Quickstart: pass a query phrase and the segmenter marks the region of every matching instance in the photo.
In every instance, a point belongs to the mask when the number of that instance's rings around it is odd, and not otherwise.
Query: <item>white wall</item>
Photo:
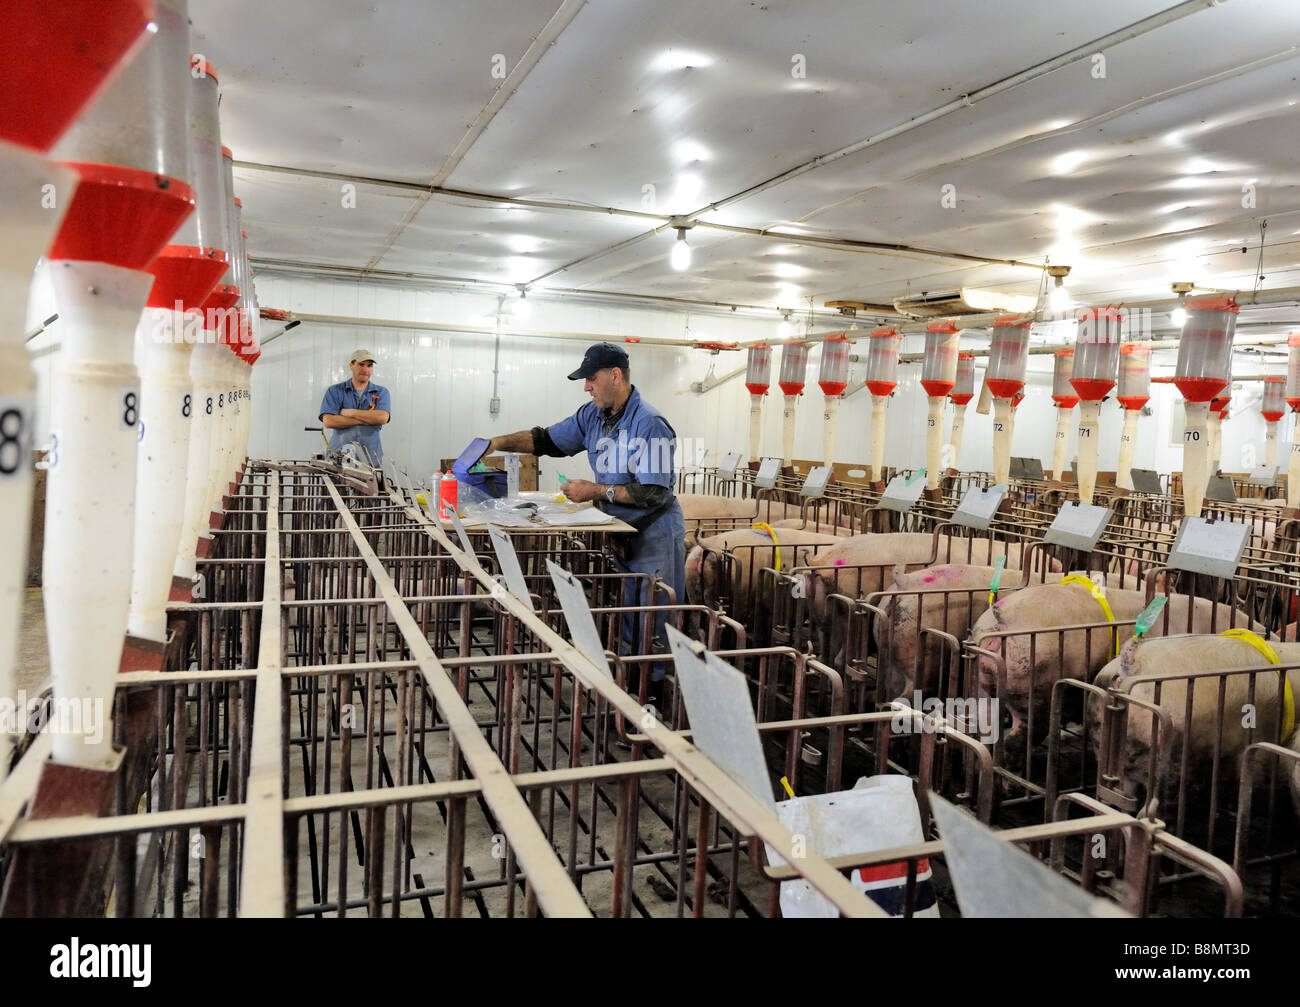
[[[347,376],[351,350],[365,346],[377,355],[374,381],[391,389],[394,421],[382,433],[386,454],[424,478],[441,458],[455,456],[472,439],[555,422],[587,401],[580,384],[564,378],[579,362],[587,341],[504,335],[501,340],[498,417],[491,417],[493,334],[424,331],[381,326],[305,322],[269,344],[253,372],[254,418],[249,449],[253,457],[303,458],[321,448],[320,435],[302,430],[315,425],[323,389]],[[704,377],[712,360],[720,376],[744,365],[744,352],[726,352],[713,359],[703,351],[630,343],[633,382],[669,419],[679,436],[707,446],[714,460],[729,450],[747,452],[749,396],[740,377],[704,394],[691,393],[689,384]],[[256,283],[260,304],[302,313],[494,327],[497,296],[261,274]],[[687,315],[639,308],[603,307],[537,299],[522,327],[539,331],[650,338],[687,336]],[[926,398],[919,384],[919,365],[904,365],[888,411],[886,465],[917,468],[924,463]],[[1012,454],[1038,457],[1050,467],[1057,412],[1050,398],[1052,356],[1031,356],[1026,398],[1018,409]],[[1152,416],[1141,419],[1134,465],[1166,472],[1181,469],[1181,448],[1170,444],[1170,428],[1180,399],[1172,385],[1152,385]],[[1247,382],[1235,394],[1233,417],[1224,427],[1223,467],[1241,471],[1249,444],[1263,462],[1264,424],[1258,413],[1259,383]],[[871,400],[865,389],[842,401],[836,451],[839,460],[867,463]],[[805,393],[798,403],[795,456],[820,458],[822,395],[816,383],[819,352],[813,350]],[[738,317],[691,315],[689,336],[729,342],[777,337],[775,322]],[[986,471],[992,468],[991,419],[970,403],[959,467]],[[1115,468],[1122,414],[1112,399],[1101,410],[1099,468]],[[762,454],[781,453],[781,393],[775,382],[764,402]],[[38,445],[48,439],[49,377],[55,354],[38,357]],[[557,471],[576,478],[591,475],[584,456],[542,461],[542,487],[554,487]],[[28,313],[30,327],[55,310],[51,292],[38,273]],[[1035,341],[1062,342],[1073,337],[1068,326],[1035,330]],[[34,349],[58,343],[58,322],[30,345]],[[922,336],[907,337],[904,352],[919,352]],[[1282,440],[1290,439],[1291,418],[1280,423]],[[1173,358],[1169,355],[1155,370],[1171,373]],[[946,406],[944,423],[947,431],[954,407]],[[1069,458],[1077,452],[1072,424]],[[779,369],[779,350],[774,352],[773,378]],[[854,364],[852,379],[861,379],[861,364]]]

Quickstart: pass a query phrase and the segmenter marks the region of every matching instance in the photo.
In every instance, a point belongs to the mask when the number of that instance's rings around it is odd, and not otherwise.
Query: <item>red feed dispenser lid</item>
[[[1232,343],[1239,306],[1231,295],[1212,294],[1186,298],[1185,304],[1186,317],[1179,343],[1179,352],[1174,382],[1188,402],[1210,402],[1230,381]]]
[[[822,343],[822,352],[818,383],[825,396],[832,398],[841,395],[847,387],[849,360],[849,343],[847,333],[841,332],[827,335]]]
[[[152,0],[6,0],[3,11],[3,43],[0,50],[0,139],[42,152],[50,149],[139,42],[147,38],[146,29],[154,14]]]
[[[785,396],[796,396],[802,393],[806,383],[806,369],[809,346],[801,340],[783,343],[781,364],[778,383]]]
[[[1052,401],[1060,408],[1071,409],[1078,403],[1079,397],[1070,384],[1073,368],[1074,349],[1064,348],[1055,351]]]
[[[186,311],[201,308],[228,267],[229,258],[225,250],[181,245],[166,245],[148,270],[156,277],[148,301],[149,307]]]
[[[195,206],[194,189],[179,179],[121,166],[80,162],[66,162],[66,166],[76,170],[80,178],[60,228],[48,252],[48,258],[100,262],[135,270],[146,270]]]
[[[747,352],[746,381],[746,387],[751,395],[765,395],[770,385],[771,359],[772,354],[771,347],[764,343],[760,343],[750,347]]]
[[[921,384],[929,398],[941,398],[950,394],[956,385],[957,347],[957,327],[951,321],[939,321],[928,324],[926,331],[926,340],[923,359]]]
[[[1273,423],[1279,421],[1285,414],[1285,387],[1286,379],[1285,375],[1266,375],[1263,380],[1263,393],[1261,405],[1261,414],[1266,422]]]
[[[1120,357],[1120,368],[1117,400],[1123,409],[1139,411],[1149,402],[1148,388],[1151,347],[1149,343],[1142,341],[1133,341],[1121,344],[1119,351]]]
[[[974,354],[969,352],[959,352],[958,357],[957,380],[950,398],[953,403],[958,406],[967,406],[974,396]]]
[[[896,387],[899,351],[901,344],[901,336],[894,327],[878,327],[868,334],[865,384],[873,396],[881,397],[890,395]]]

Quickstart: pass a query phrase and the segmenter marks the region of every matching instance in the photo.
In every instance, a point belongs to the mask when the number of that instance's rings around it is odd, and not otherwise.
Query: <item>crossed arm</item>
[[[336,413],[324,413],[321,418],[325,427],[333,429],[347,428],[359,425],[370,425],[374,426],[386,424],[391,419],[388,411],[379,409],[367,410],[345,408]]]

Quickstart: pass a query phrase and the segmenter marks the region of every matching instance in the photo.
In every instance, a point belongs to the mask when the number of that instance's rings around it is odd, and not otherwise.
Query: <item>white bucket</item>
[[[920,816],[910,778],[898,774],[860,778],[852,790],[792,799],[776,804],[780,821],[795,836],[803,838],[808,852],[827,857],[864,853],[924,842]],[[901,917],[905,910],[908,864],[904,862],[854,870],[850,878],[854,886],[892,916]],[[801,879],[781,883],[780,906],[784,918],[835,918],[839,915],[833,905]],[[914,900],[914,917],[939,918],[939,913],[928,859],[918,862]],[[784,862],[768,847],[769,860],[775,864]]]

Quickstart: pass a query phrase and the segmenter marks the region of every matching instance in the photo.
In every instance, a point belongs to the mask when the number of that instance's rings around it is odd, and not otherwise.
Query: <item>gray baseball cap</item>
[[[363,361],[375,362],[375,356],[369,349],[359,348],[352,353],[349,363]]]

